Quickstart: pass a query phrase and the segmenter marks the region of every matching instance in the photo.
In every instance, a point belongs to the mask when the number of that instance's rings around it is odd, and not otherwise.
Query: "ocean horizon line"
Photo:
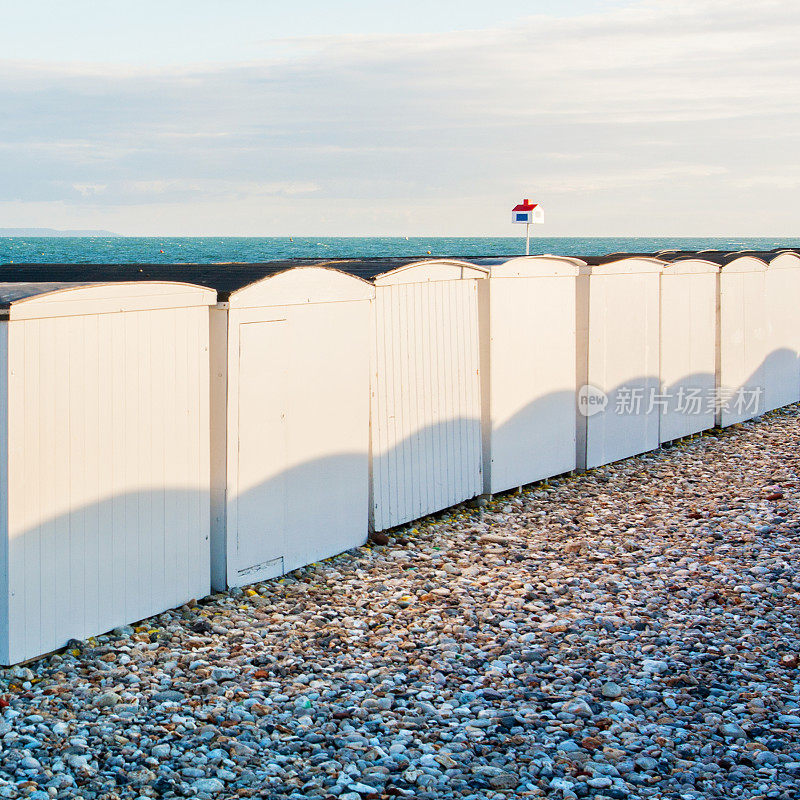
[[[273,237],[173,237],[161,236],[143,237],[125,236],[103,237],[22,237],[0,237],[0,264],[23,263],[190,263],[257,262],[299,259],[310,259],[464,257],[514,257],[525,254],[525,237],[344,237],[293,236]],[[531,254],[548,254],[570,256],[599,256],[611,253],[651,253],[670,249],[693,250],[768,250],[800,247],[800,237],[554,237],[536,236],[531,239]]]

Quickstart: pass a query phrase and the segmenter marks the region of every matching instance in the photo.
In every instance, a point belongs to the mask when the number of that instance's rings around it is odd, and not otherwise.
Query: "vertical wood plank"
[[[376,395],[394,403],[394,413],[376,401],[373,423],[373,448],[387,448],[386,470],[373,470],[376,528],[391,527],[465,500],[481,491],[480,381],[477,291],[473,280],[454,280],[378,287],[376,305],[377,351],[386,355],[376,358]]]
[[[95,494],[98,512],[99,548],[98,592],[102,606],[112,625],[123,616],[123,607],[118,596],[115,579],[115,560],[113,518],[114,476],[114,449],[113,384],[115,355],[113,349],[113,331],[115,315],[103,314],[96,317],[97,327],[97,441],[99,465],[96,477],[96,489]]]
[[[10,407],[9,388],[9,322],[0,321],[0,580],[2,584],[0,588],[0,663],[10,664],[10,629],[9,606],[11,586],[9,568],[9,546],[10,534],[8,508],[9,494],[9,411]]]

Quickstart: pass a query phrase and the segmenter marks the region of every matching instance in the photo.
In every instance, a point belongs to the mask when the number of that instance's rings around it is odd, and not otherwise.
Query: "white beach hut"
[[[208,306],[216,300],[213,290],[182,284],[154,282],[105,285],[53,284],[0,284],[0,579],[0,663],[11,664],[63,647],[70,638],[84,639],[209,594],[209,397]]]
[[[723,427],[750,419],[763,413],[765,409],[765,362],[767,355],[766,278],[767,264],[757,257],[734,255],[723,259],[719,280],[719,344],[717,381],[718,395],[717,424]]]
[[[273,577],[363,544],[368,534],[369,485],[370,344],[373,286],[364,280],[324,266],[295,267],[255,265],[249,273],[210,275],[210,283],[224,287],[242,286],[232,291],[221,291],[222,302],[212,311],[212,582],[215,588],[244,585]]]
[[[657,448],[659,444],[658,398],[659,394],[659,284],[664,262],[653,258],[636,257],[610,261],[581,269],[577,286],[577,367],[579,400],[577,414],[577,466],[581,469],[592,468]]]
[[[584,262],[576,259],[548,256],[518,257],[491,267],[490,280],[483,285],[489,294],[488,315],[482,327],[482,358],[484,390],[483,463],[484,492],[488,494],[499,492],[576,469],[576,319],[575,315],[576,279]]]
[[[787,251],[770,258],[765,276],[765,293],[767,336],[764,380],[765,384],[765,411],[771,410],[800,401],[800,313],[800,256],[796,253]]]
[[[717,298],[719,265],[697,258],[684,258],[665,265],[661,274],[660,311],[660,396],[658,404],[661,442],[667,442],[712,428],[716,424],[715,405],[717,343]]]
[[[431,260],[407,263],[373,277],[376,289],[376,328],[372,398],[372,520],[375,530],[390,528],[464,501],[483,492],[482,475],[479,285],[488,274],[488,268],[453,260]]]

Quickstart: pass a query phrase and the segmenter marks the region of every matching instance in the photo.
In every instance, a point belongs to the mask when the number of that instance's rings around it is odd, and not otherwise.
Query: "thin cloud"
[[[539,181],[538,188],[553,194],[565,194],[595,192],[622,188],[662,184],[667,181],[684,180],[688,178],[700,178],[724,175],[729,171],[721,167],[697,165],[674,165],[613,173],[599,174],[585,174],[578,177],[554,179]]]
[[[314,194],[321,188],[313,182],[236,182],[225,180],[192,180],[174,179],[171,180],[135,181],[124,184],[120,189],[138,195],[200,195],[206,197],[254,197],[286,195],[290,196]]]
[[[109,187],[105,184],[89,184],[73,183],[72,188],[84,197],[89,197],[95,195],[102,194]]]

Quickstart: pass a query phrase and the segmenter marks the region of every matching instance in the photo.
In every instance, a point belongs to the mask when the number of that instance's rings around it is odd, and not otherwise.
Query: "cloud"
[[[550,233],[616,233],[628,226],[675,233],[754,224],[735,194],[745,185],[775,231],[792,229],[795,220],[784,194],[796,185],[782,176],[800,130],[798,115],[800,4],[769,0],[756,4],[739,0],[642,0],[579,16],[536,15],[513,27],[432,35],[308,37],[281,41],[269,59],[239,64],[152,69],[89,65],[0,62],[0,199],[34,215],[73,207],[83,223],[107,214],[123,232],[156,232],[160,219],[192,231],[205,215],[241,234],[243,219],[264,234],[265,206],[275,203],[274,225],[290,225],[295,217],[312,219],[322,233],[408,233],[433,215],[441,233],[508,233],[506,205],[534,192],[547,208]],[[145,202],[165,212],[148,223]],[[38,217],[23,224],[58,224]]]
[[[312,182],[269,182],[265,183],[241,181],[237,182],[222,179],[198,180],[173,179],[168,180],[134,181],[124,184],[120,189],[135,195],[152,195],[159,196],[170,195],[179,197],[190,195],[219,198],[309,195],[319,191],[319,186]]]
[[[615,173],[596,174],[586,173],[568,180],[558,179],[539,184],[542,189],[554,194],[564,194],[594,192],[605,190],[651,185],[656,186],[672,181],[721,175],[728,171],[721,167],[694,165],[666,165],[656,167],[622,171]]]
[[[772,189],[800,189],[800,170],[793,166],[791,166],[784,172],[777,174],[766,174],[754,175],[738,178],[734,182],[735,186],[746,189],[759,189],[763,188]]]
[[[73,189],[83,196],[86,197],[103,193],[108,188],[106,184],[88,184],[74,183],[72,186]]]

